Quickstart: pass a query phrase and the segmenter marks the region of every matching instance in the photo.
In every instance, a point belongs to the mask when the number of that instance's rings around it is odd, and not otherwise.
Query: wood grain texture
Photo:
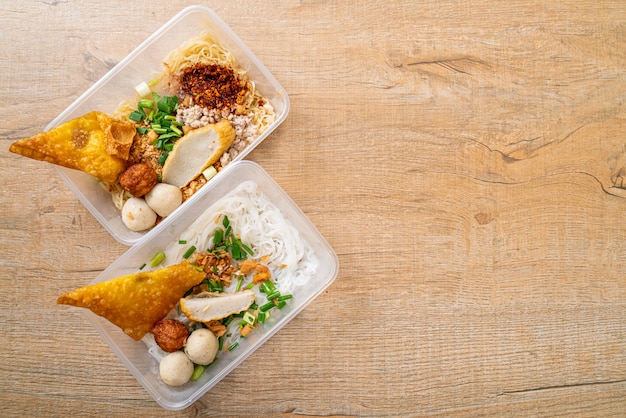
[[[215,10],[267,66],[289,93],[292,108],[286,121],[248,157],[262,165],[298,204],[337,251],[341,270],[334,284],[238,368],[188,409],[174,413],[162,410],[117,359],[81,313],[55,305],[57,295],[88,282],[125,251],[80,204],[50,166],[8,153],[10,142],[37,132],[189,1],[1,1],[0,26],[0,153],[2,193],[0,227],[0,332],[0,402],[3,416],[379,416],[470,417],[483,416],[608,417],[626,414],[626,114],[623,103],[626,92],[626,10],[620,1],[349,1],[202,2]]]

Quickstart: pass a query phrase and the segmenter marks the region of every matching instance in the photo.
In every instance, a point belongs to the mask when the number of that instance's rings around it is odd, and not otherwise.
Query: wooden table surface
[[[626,416],[626,52],[626,9],[621,1],[586,0],[548,1],[206,1],[267,66],[289,93],[292,108],[285,122],[247,158],[262,165],[311,219],[339,255],[340,271],[334,283],[276,335],[191,407],[174,413],[161,408],[125,368],[80,311],[55,304],[58,295],[89,282],[129,248],[115,241],[79,202],[50,165],[8,153],[10,142],[35,134],[169,18],[193,1],[16,1],[2,0],[0,19],[0,182],[2,186],[0,229],[0,403],[3,416],[482,416]]]

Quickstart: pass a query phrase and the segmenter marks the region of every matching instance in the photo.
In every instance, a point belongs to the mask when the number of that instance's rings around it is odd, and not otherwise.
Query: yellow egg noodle
[[[239,65],[231,52],[226,49],[209,33],[204,33],[187,41],[178,48],[170,52],[163,62],[165,69],[160,75],[151,82],[151,89],[161,95],[176,95],[175,87],[170,86],[171,78],[186,68],[196,64],[219,65],[233,69],[239,78],[250,82],[250,89],[245,96],[242,105],[247,113],[251,115],[252,122],[260,136],[276,119],[276,113],[270,102],[257,91],[254,81],[250,80],[245,70]],[[117,209],[121,211],[125,202],[132,196],[117,184],[100,181],[101,186],[111,193],[113,202]],[[126,119],[131,111],[135,108],[138,98],[122,101],[114,113],[115,116]]]
[[[207,33],[201,35],[187,41],[167,56],[164,63],[167,69],[165,73],[158,80],[165,80],[171,75],[176,74],[186,68],[196,64],[215,64],[232,68],[239,77],[244,80],[248,78],[246,71],[239,66],[231,52],[222,47],[214,37]],[[251,88],[246,96],[243,106],[249,111],[253,113],[253,121],[261,135],[274,121],[276,116],[273,108],[268,101],[257,92],[254,82],[250,80]]]

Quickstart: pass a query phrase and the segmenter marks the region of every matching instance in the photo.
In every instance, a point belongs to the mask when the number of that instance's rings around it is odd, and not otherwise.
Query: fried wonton
[[[59,297],[56,303],[70,305],[89,309],[96,314],[105,318],[120,328],[128,335],[138,341],[147,333],[151,331],[155,323],[164,318],[175,306],[188,290],[199,283],[205,278],[205,274],[196,270],[187,260],[179,264],[151,271],[132,274],[90,285],[74,290]]]
[[[62,166],[83,171],[101,180],[114,183],[126,167],[130,149],[136,132],[132,123],[114,119],[101,112],[94,111],[64,123],[46,132],[41,132],[30,138],[21,139],[11,144],[9,151],[37,160],[45,161]]]

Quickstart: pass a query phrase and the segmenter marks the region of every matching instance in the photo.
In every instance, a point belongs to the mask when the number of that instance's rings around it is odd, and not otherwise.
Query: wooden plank
[[[4,416],[427,416],[581,416],[622,416],[626,408],[626,311],[626,231],[622,222],[626,208],[624,118],[626,9],[617,1],[421,2],[208,2],[268,67],[289,93],[291,108],[287,121],[248,157],[261,164],[301,207],[338,253],[341,271],[334,284],[238,368],[188,409],[172,413],[160,408],[128,372],[79,311],[56,306],[57,295],[88,282],[128,249],[114,240],[72,194],[50,166],[8,153],[9,143],[40,131],[61,111],[188,2],[111,1],[90,4],[73,2],[1,1],[0,41],[0,155],[2,192],[0,226],[0,342],[0,401]]]

